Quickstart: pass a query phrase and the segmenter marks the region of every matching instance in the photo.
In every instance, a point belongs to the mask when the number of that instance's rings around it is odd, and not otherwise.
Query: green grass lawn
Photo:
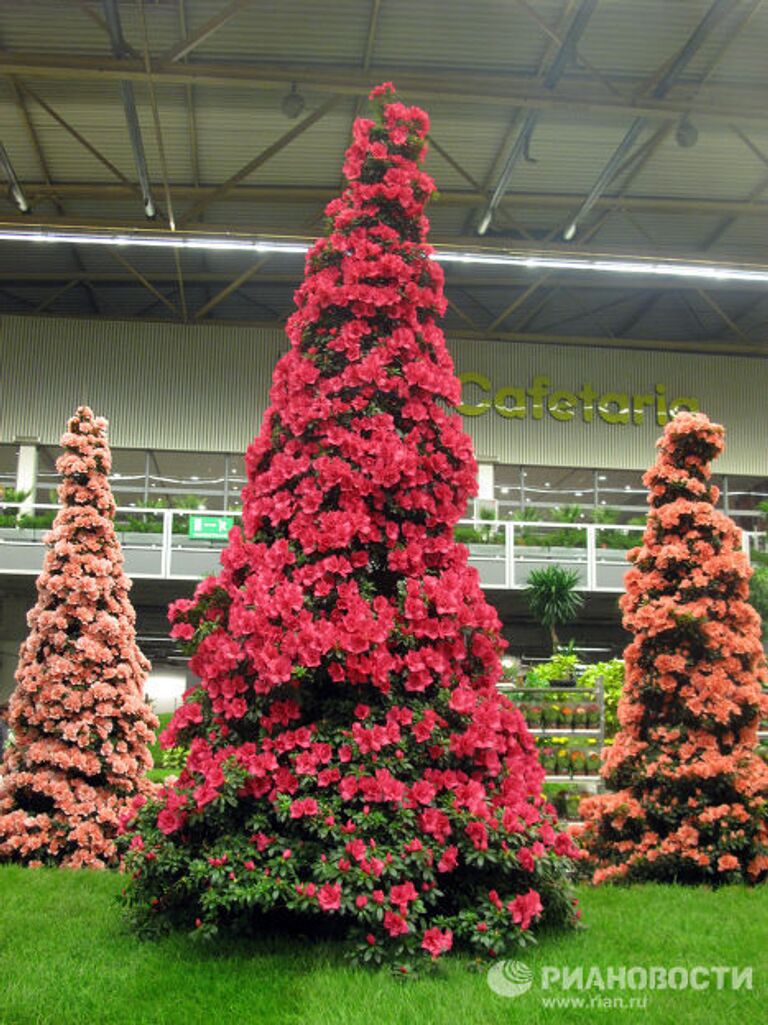
[[[337,947],[327,942],[305,944],[283,938],[202,946],[181,935],[141,942],[124,929],[114,898],[123,883],[117,874],[5,868],[0,869],[0,1025],[303,1025],[488,1025],[617,1022],[633,1025],[764,1025],[768,1018],[768,889],[727,888],[716,892],[658,886],[580,891],[586,929],[576,933],[550,935],[521,956],[536,972],[534,988],[518,998],[498,997],[488,988],[484,972],[472,973],[459,957],[444,962],[436,976],[404,983],[383,972],[347,967]],[[650,992],[645,1009],[545,1008],[542,996],[563,996],[562,990],[542,991],[537,982],[543,965],[562,966],[753,966],[753,990]]]

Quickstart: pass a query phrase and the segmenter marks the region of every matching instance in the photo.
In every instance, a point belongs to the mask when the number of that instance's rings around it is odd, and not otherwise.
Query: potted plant
[[[541,705],[540,714],[541,729],[546,730],[556,724],[556,718],[557,714],[554,707],[547,703]]]
[[[545,747],[541,749],[540,755],[541,763],[547,774],[552,774],[556,772],[557,760],[555,750],[551,747]]]
[[[585,710],[586,714],[586,728],[599,728],[600,722],[599,706],[596,702],[592,702],[587,705]]]
[[[565,815],[566,818],[573,821],[578,821],[580,817],[580,804],[584,794],[582,790],[575,788],[567,791]]]
[[[529,728],[534,729],[542,728],[542,706],[538,704],[527,704],[525,711],[525,717]]]
[[[543,569],[533,570],[528,577],[528,583],[524,593],[531,613],[537,621],[549,631],[553,654],[561,647],[556,628],[574,619],[583,603],[583,597],[577,590],[579,582],[578,572],[555,565]]]

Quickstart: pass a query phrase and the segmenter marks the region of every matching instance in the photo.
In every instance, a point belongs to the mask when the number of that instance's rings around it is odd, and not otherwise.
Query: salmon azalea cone
[[[758,725],[768,710],[762,688],[767,679],[759,616],[748,603],[750,570],[738,530],[728,517],[714,508],[719,491],[710,481],[710,463],[724,448],[724,430],[702,414],[685,413],[670,421],[660,441],[657,462],[644,477],[651,507],[642,546],[628,553],[633,566],[626,575],[626,593],[621,600],[625,628],[635,635],[625,653],[626,681],[618,712],[620,729],[601,772],[613,792],[581,802],[585,826],[580,838],[595,862],[595,882],[624,879],[694,882],[758,881],[768,874],[768,768],[756,752]]]
[[[123,557],[113,523],[115,506],[107,478],[111,464],[104,419],[94,417],[90,409],[82,406],[71,420],[61,442],[65,452],[56,462],[63,479],[58,491],[62,507],[45,539],[48,548],[37,584],[38,601],[27,617],[31,632],[21,648],[15,693],[11,696],[9,721],[14,737],[0,765],[0,861],[12,860],[33,866],[55,864],[70,867],[103,867],[118,863],[115,839],[125,802],[150,788],[144,776],[152,764],[149,748],[158,721],[142,697],[149,664],[135,643],[135,614],[128,596],[130,582],[123,572]]]
[[[541,922],[572,923],[576,914],[564,879],[575,849],[542,794],[543,772],[521,714],[495,687],[501,675],[498,614],[486,603],[465,548],[453,541],[453,529],[475,487],[476,463],[455,411],[460,389],[436,319],[445,309],[441,268],[430,259],[423,208],[435,186],[420,168],[428,122],[424,111],[398,103],[389,84],[373,91],[377,120],[358,119],[344,168],[350,185],[327,209],[329,233],[311,249],[288,329],[291,350],[279,361],[261,434],[247,451],[248,483],[243,494],[243,529],[232,530],[220,573],[171,608],[172,634],[187,644],[200,684],[190,690],[162,738],[165,745],[190,745],[182,776],[127,822],[127,866],[134,878],[125,899],[140,926],[158,922],[210,932],[233,919],[331,928],[354,937],[361,960],[391,960],[404,970],[418,959],[434,959],[459,944],[501,956]]]

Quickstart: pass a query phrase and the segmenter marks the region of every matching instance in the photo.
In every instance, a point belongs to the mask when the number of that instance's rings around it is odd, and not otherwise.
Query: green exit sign
[[[188,536],[192,539],[226,539],[234,523],[234,517],[210,515],[191,515],[189,519],[189,527]]]

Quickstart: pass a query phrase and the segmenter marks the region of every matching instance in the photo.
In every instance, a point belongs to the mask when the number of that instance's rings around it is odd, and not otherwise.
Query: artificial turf
[[[460,956],[444,960],[435,976],[403,982],[382,971],[350,967],[336,944],[279,938],[201,944],[182,934],[151,941],[139,940],[124,927],[115,897],[124,881],[114,872],[27,870],[9,865],[0,870],[0,1024],[5,1025],[316,1025],[489,1025],[615,1022],[644,1025],[764,1024],[768,1019],[768,889],[725,888],[718,891],[656,886],[580,890],[585,926],[581,931],[548,935],[520,956],[534,970],[536,982],[528,993],[514,998],[497,996],[487,985],[485,971],[472,971]],[[599,992],[541,991],[540,970],[544,965],[577,967],[641,966],[752,966],[753,989],[651,991],[644,1009],[588,1004]],[[588,1007],[545,1007],[542,996],[583,996]],[[628,991],[606,991],[602,996],[645,996]]]

